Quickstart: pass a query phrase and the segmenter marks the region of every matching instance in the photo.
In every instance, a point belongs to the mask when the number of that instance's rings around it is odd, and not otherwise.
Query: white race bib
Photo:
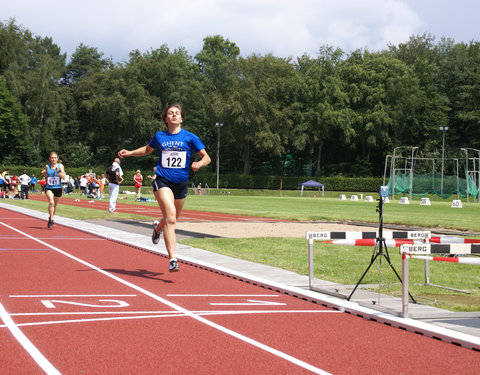
[[[60,185],[60,178],[57,176],[53,177],[48,177],[47,180],[47,184],[50,186]]]
[[[163,168],[185,168],[187,155],[185,151],[162,151],[162,156],[161,163]]]

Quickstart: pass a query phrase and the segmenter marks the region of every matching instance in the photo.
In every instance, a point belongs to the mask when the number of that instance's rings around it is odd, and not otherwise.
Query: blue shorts
[[[188,181],[178,183],[174,183],[160,176],[156,175],[156,179],[152,181],[153,191],[154,192],[162,188],[166,187],[171,189],[173,193],[175,199],[183,199],[187,197],[188,191]]]

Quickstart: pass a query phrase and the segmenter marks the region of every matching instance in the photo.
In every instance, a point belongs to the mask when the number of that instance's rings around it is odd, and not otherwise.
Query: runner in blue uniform
[[[185,114],[182,104],[177,103],[166,106],[162,113],[162,118],[168,130],[157,132],[148,144],[132,151],[123,149],[118,152],[118,156],[122,158],[133,156],[138,157],[148,155],[155,149],[159,149],[159,156],[152,185],[155,197],[164,217],[158,221],[154,221],[153,226],[152,243],[157,244],[163,231],[165,245],[170,259],[169,272],[179,271],[178,263],[175,254],[176,237],[175,232],[176,222],[182,210],[188,191],[188,175],[189,167],[196,172],[200,168],[208,165],[211,161],[203,144],[197,136],[181,127]],[[201,160],[190,163],[193,152],[199,156]]]
[[[55,152],[51,152],[49,156],[50,163],[46,165],[45,164],[45,168],[42,172],[43,176],[46,177],[45,194],[48,200],[49,204],[48,208],[49,216],[49,220],[47,226],[48,228],[52,228],[54,223],[54,217],[59,200],[62,195],[62,179],[65,179],[66,174],[64,168],[62,164],[58,162],[58,156]]]

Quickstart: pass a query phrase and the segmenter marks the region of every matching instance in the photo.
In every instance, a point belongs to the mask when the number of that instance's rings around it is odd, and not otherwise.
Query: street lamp
[[[217,134],[217,149],[216,168],[216,188],[218,191],[219,187],[219,165],[220,145],[220,129],[223,125],[223,123],[216,122],[216,126],[218,131]]]
[[[442,148],[442,157],[441,176],[441,193],[443,196],[443,189],[444,171],[444,161],[445,143],[445,134],[448,130],[450,128],[446,127],[439,127],[440,131],[442,131],[443,135]]]

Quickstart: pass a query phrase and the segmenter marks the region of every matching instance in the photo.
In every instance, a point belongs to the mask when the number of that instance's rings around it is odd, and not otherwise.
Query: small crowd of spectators
[[[15,174],[10,174],[10,169],[8,168],[1,173],[0,178],[0,198],[29,199],[29,192],[35,192],[37,182],[41,184],[34,175],[30,176],[28,175],[26,169],[19,177]]]
[[[108,181],[103,173],[100,177],[92,173],[77,177],[73,181],[72,191],[74,186],[76,192],[80,191],[81,195],[85,195],[89,198],[94,199],[104,199],[104,189],[108,182]]]

